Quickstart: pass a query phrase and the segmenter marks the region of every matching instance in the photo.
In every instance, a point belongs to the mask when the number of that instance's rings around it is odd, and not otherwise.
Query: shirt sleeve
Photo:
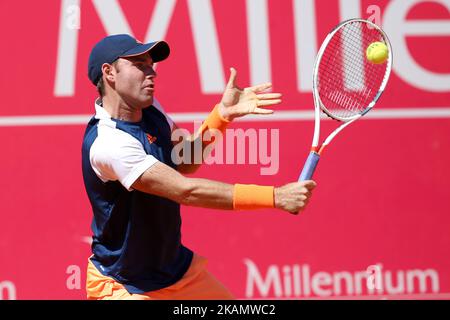
[[[119,130],[109,130],[113,131],[105,134],[99,135],[92,145],[90,151],[90,162],[93,169],[96,174],[103,182],[112,181],[119,181],[127,190],[132,191],[132,185],[144,172],[159,161],[155,157],[146,153],[141,143],[136,139],[130,135]]]

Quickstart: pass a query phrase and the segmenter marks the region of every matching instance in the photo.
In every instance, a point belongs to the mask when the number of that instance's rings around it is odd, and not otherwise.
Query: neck
[[[142,118],[142,109],[138,107],[135,107],[123,100],[119,95],[115,94],[114,95],[110,94],[105,96],[102,98],[103,104],[104,109],[110,114],[112,118],[125,121],[134,122],[139,122]]]

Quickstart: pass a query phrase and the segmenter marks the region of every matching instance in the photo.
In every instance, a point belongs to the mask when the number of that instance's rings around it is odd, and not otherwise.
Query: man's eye
[[[151,65],[147,64],[149,63],[143,62],[137,62],[134,64],[137,68],[142,69],[150,68],[153,69],[153,64]]]

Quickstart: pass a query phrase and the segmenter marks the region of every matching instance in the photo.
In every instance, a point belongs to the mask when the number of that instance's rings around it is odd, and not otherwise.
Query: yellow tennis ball
[[[372,42],[368,47],[366,51],[366,55],[368,60],[373,63],[376,64],[381,64],[385,62],[388,58],[389,53],[388,48],[385,43],[381,42]]]

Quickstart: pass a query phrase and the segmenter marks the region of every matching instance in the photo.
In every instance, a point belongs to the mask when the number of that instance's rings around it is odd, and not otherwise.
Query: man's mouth
[[[151,85],[144,86],[144,89],[147,89],[148,91],[152,91],[153,93],[154,89],[154,85],[153,84],[149,84]]]

